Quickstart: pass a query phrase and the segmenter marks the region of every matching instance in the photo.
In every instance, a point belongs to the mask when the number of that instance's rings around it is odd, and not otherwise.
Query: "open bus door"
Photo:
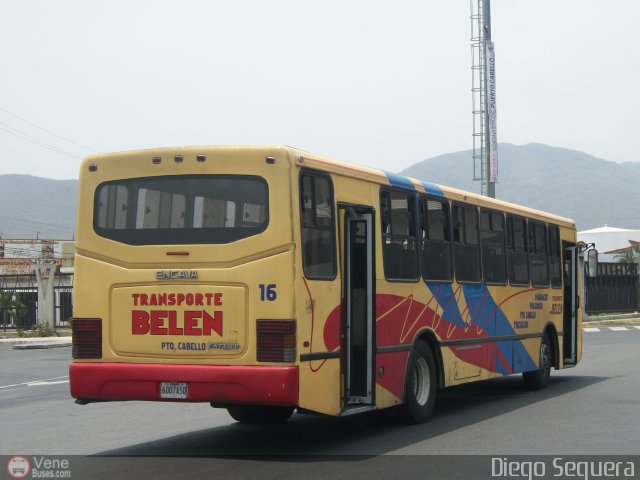
[[[374,363],[375,322],[374,241],[374,216],[372,207],[340,205],[344,225],[343,252],[343,289],[344,307],[342,375],[343,383],[342,407],[344,413],[353,413],[371,408],[375,404]]]
[[[564,287],[563,330],[563,356],[565,366],[574,366],[577,362],[577,353],[578,327],[577,323],[578,317],[579,300],[578,285],[578,251],[577,246],[573,243],[567,242],[563,242],[564,259],[563,270]]]

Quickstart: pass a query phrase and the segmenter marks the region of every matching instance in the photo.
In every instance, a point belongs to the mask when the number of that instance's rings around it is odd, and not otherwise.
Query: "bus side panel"
[[[342,321],[340,297],[341,293],[339,276],[335,281],[313,281],[300,277],[296,284],[296,316],[298,325],[299,377],[300,392],[299,397],[299,407],[309,410],[332,415],[339,415],[341,411],[341,337]]]
[[[487,286],[483,284],[431,283],[418,282],[412,283],[389,282],[379,278],[377,282],[377,348],[410,347],[417,337],[427,329],[432,329],[441,345],[445,386],[453,385],[534,370],[539,367],[540,343],[544,329],[550,322],[559,333],[562,328],[562,312],[556,308],[563,289],[501,286]],[[390,369],[385,355],[378,356],[377,367],[385,367],[385,374],[397,377],[395,381],[377,379],[378,384],[398,398],[402,397],[406,357],[402,367]],[[395,399],[379,391],[377,405],[381,407],[395,404]]]
[[[410,351],[406,351],[377,353],[376,358],[376,408],[384,408],[394,406],[402,403],[405,384],[405,375]]]
[[[395,322],[410,330],[403,333],[413,340],[425,328],[433,330],[441,345],[443,362],[444,382],[446,386],[538,369],[540,342],[546,324],[552,323],[558,331],[562,322],[562,314],[552,309],[554,298],[561,295],[561,289],[499,286],[487,286],[483,284],[447,284],[427,284],[429,290],[416,288],[411,296],[407,296],[406,287],[403,295],[397,295],[387,310],[394,312]]]
[[[562,289],[526,287],[506,287],[490,287],[498,307],[495,322],[495,329],[491,334],[498,337],[505,336],[513,336],[511,351],[512,359],[510,367],[500,373],[507,374],[534,370],[539,367],[539,352],[542,335],[545,327],[550,323],[554,325],[556,331],[561,332],[562,320],[562,312],[554,310],[554,302],[558,302],[557,298],[562,296]],[[499,346],[505,342],[497,342],[496,354],[506,353],[506,349]]]

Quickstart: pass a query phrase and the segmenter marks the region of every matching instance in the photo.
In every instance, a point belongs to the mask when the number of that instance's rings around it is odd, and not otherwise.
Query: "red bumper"
[[[189,384],[188,399],[178,401],[197,402],[215,402],[221,404],[279,405],[297,406],[298,402],[299,380],[297,367],[248,366],[224,366],[148,364],[92,363],[72,363],[70,367],[70,388],[72,397],[90,400],[165,400],[160,398],[160,382],[185,382]]]

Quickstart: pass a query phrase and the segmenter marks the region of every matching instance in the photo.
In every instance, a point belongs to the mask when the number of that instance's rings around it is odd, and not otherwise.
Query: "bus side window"
[[[481,223],[482,262],[485,282],[495,284],[506,284],[507,280],[506,254],[505,247],[505,222],[503,213],[489,210],[481,209]]]
[[[508,260],[509,280],[512,285],[529,286],[529,267],[527,245],[527,237],[526,220],[522,217],[511,215],[507,215],[507,252]]]
[[[447,201],[433,200],[426,198],[421,198],[420,203],[421,236],[422,242],[422,275],[425,280],[440,281],[451,281],[453,276],[451,245],[450,218],[449,205]]]
[[[331,180],[328,175],[318,173],[304,172],[300,178],[300,204],[303,270],[306,277],[312,279],[334,279],[336,274],[333,190]]]
[[[554,225],[548,225],[549,239],[549,260],[551,284],[553,288],[562,288],[562,262],[561,257],[559,227]]]
[[[413,195],[395,191],[381,190],[381,219],[383,250],[383,259],[385,276],[388,280],[415,281],[419,279],[419,270],[416,243],[415,199]]]
[[[481,271],[478,226],[478,211],[475,206],[462,204],[454,204],[452,208],[452,227],[454,246],[454,263],[456,279],[461,282],[479,282],[481,279]]]
[[[530,268],[532,285],[538,287],[549,287],[548,251],[547,242],[547,233],[546,224],[539,222],[529,220],[529,237],[530,243],[529,247],[530,257]]]

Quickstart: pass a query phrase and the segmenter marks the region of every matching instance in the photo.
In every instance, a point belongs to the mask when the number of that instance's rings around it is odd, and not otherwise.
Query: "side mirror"
[[[587,253],[587,257],[588,273],[589,277],[596,277],[598,270],[598,251],[595,249],[590,249]]]

